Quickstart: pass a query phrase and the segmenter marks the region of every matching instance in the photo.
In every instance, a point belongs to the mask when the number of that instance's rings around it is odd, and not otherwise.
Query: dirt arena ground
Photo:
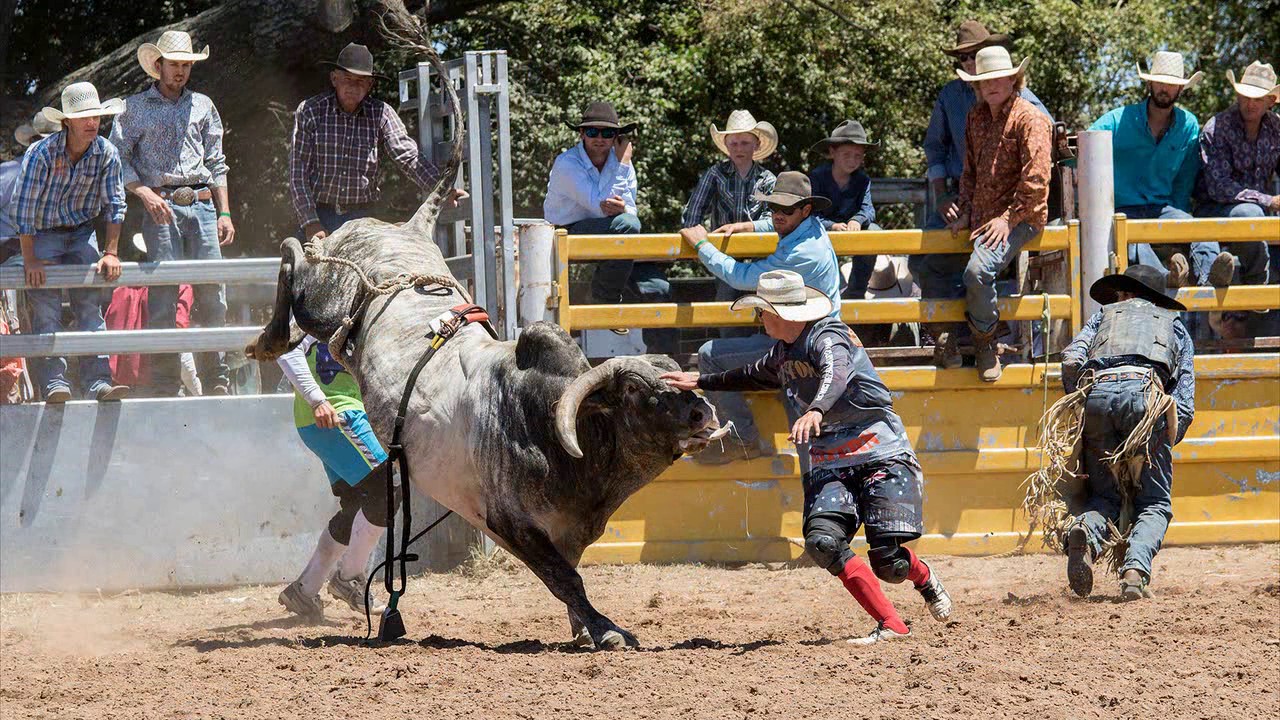
[[[915,592],[899,585],[889,592],[913,627],[913,639],[866,648],[847,645],[843,639],[869,629],[869,622],[837,582],[816,568],[599,567],[584,570],[587,587],[598,607],[641,638],[642,650],[596,654],[565,646],[568,633],[563,607],[524,569],[489,567],[479,573],[438,575],[412,580],[404,610],[411,640],[380,648],[363,646],[364,618],[331,604],[325,625],[303,625],[286,618],[274,599],[280,587],[252,587],[195,594],[129,593],[108,597],[73,595],[7,595],[0,598],[0,718],[525,718],[1122,718],[1273,718],[1280,714],[1280,546],[1167,549],[1157,557],[1155,601],[1119,605],[1109,580],[1086,602],[1067,597],[1062,558],[1035,556],[1000,559],[944,558],[934,562],[957,604],[951,623],[932,622]]]

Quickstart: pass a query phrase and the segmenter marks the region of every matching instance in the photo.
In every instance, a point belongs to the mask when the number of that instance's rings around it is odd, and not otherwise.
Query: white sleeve
[[[314,378],[307,363],[306,353],[316,341],[313,337],[307,336],[299,345],[279,357],[277,361],[287,379],[302,398],[313,408],[326,401],[325,394]]]

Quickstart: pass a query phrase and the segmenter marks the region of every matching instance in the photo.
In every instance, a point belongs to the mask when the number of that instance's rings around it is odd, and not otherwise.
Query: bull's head
[[[609,414],[613,419],[618,435],[633,440],[635,447],[669,447],[672,460],[683,453],[696,454],[721,433],[714,409],[705,399],[689,391],[678,391],[659,378],[663,372],[680,369],[675,362],[663,356],[643,356],[611,359],[576,378],[564,391],[556,408],[556,431],[561,444],[572,457],[582,458],[584,454],[580,446],[577,427],[580,415],[599,412]]]

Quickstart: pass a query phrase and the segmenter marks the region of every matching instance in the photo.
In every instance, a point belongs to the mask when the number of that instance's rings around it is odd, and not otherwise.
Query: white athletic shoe
[[[952,610],[952,602],[947,592],[941,582],[935,570],[926,564],[930,571],[929,580],[923,585],[915,588],[925,601],[932,616],[936,621],[943,622],[949,618]]]
[[[847,644],[858,645],[871,645],[880,642],[907,638],[910,637],[910,630],[906,633],[899,633],[889,628],[885,627],[881,622],[871,633],[864,637],[858,638],[851,638],[847,640]]]
[[[366,578],[358,576],[351,578],[343,578],[340,572],[335,572],[328,583],[328,591],[331,596],[343,602],[356,612],[361,614],[365,613],[364,596]],[[370,613],[379,614],[386,608],[380,601],[375,591],[371,586],[370,591]]]
[[[282,591],[278,597],[278,602],[285,607],[288,611],[306,619],[315,621],[323,619],[323,603],[318,594],[308,597],[303,590],[300,581],[294,581]]]

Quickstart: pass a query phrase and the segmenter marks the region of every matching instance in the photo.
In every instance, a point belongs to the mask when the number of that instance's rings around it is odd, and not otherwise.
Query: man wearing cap
[[[44,265],[92,265],[112,283],[121,275],[117,247],[126,207],[119,152],[107,139],[98,135],[101,118],[120,114],[126,108],[123,99],[100,101],[96,88],[89,82],[69,84],[61,93],[61,109],[46,107],[41,112],[50,122],[59,123],[62,129],[33,144],[24,156],[14,198],[13,218],[19,238],[34,333],[55,333],[62,330],[61,290],[39,290],[45,283]],[[79,377],[84,393],[102,402],[124,398],[130,388],[112,385],[107,355],[81,357]],[[61,403],[71,399],[65,358],[39,358],[32,361],[36,381],[40,383],[46,402]],[[100,290],[83,288],[68,291],[78,331],[103,331]],[[94,229],[94,220],[105,215],[107,235],[100,247]]]
[[[953,233],[968,228],[973,246],[962,276],[968,323],[973,336],[977,370],[982,381],[994,382],[1002,375],[996,344],[996,327],[999,320],[995,282],[997,275],[1017,257],[1024,245],[1041,231],[1047,221],[1052,132],[1049,120],[1017,92],[1024,86],[1027,57],[1015,68],[1006,48],[997,45],[979,49],[975,63],[976,75],[956,70],[962,80],[975,83],[983,100],[969,114],[966,132],[966,154],[957,202],[942,209]],[[921,287],[946,285],[926,272],[921,279]],[[955,332],[951,332],[942,355],[954,357]]]
[[[138,196],[145,208],[141,229],[149,261],[192,260],[221,260],[221,248],[234,242],[235,230],[229,203],[226,159],[223,150],[223,124],[210,97],[186,88],[195,63],[209,58],[209,46],[196,53],[189,33],[169,29],[154,43],[143,43],[137,50],[138,63],[153,82],[146,90],[128,98],[126,111],[114,122],[110,137],[120,152],[126,189]],[[194,285],[195,305],[192,320],[199,327],[225,327],[227,306],[222,285]],[[156,286],[147,291],[151,329],[177,328],[178,286]],[[176,395],[183,386],[177,354],[159,354],[152,359],[152,384],[158,395]],[[228,367],[223,353],[200,353],[198,360],[202,385],[213,395],[229,394]]]
[[[922,510],[923,474],[900,418],[893,410],[891,395],[852,330],[834,315],[835,303],[824,290],[806,286],[800,274],[785,270],[770,270],[760,274],[758,292],[735,301],[733,310],[753,310],[773,342],[764,355],[746,366],[720,373],[668,372],[661,377],[677,390],[762,390],[784,388],[790,415],[795,418],[790,437],[799,446],[807,445],[810,464],[803,474],[805,547],[810,558],[840,580],[848,591],[878,624],[868,636],[848,640],[857,645],[909,637],[911,633],[876,580],[894,583],[910,580],[936,621],[945,622],[951,612],[951,601],[935,571],[905,545],[923,533]],[[865,528],[870,566],[855,556],[848,544],[861,525]]]
[[[576,235],[610,234],[615,235],[640,233],[641,227],[636,208],[638,183],[632,161],[633,145],[629,136],[637,127],[637,123],[621,123],[613,106],[606,102],[593,102],[587,106],[578,122],[566,121],[566,125],[578,133],[579,142],[557,156],[551,169],[543,207],[545,220]],[[663,266],[657,263],[628,260],[613,260],[597,263],[591,280],[591,293],[594,303],[617,304],[621,302],[666,303],[670,298],[670,286]],[[648,351],[656,353],[672,353],[676,351],[678,331],[671,329],[646,329],[643,334]]]
[[[420,189],[430,191],[439,177],[439,169],[421,154],[394,108],[370,96],[375,78],[388,79],[373,72],[373,57],[366,46],[350,43],[341,51],[329,74],[330,90],[303,101],[297,108],[289,158],[291,198],[304,240],[334,232],[346,221],[369,216],[374,202],[380,197],[378,174],[381,148]],[[450,200],[465,196],[460,191],[453,191]]]
[[[772,194],[758,193],[755,198],[769,207],[772,223],[779,237],[778,245],[770,256],[754,262],[738,261],[722,252],[709,240],[707,230],[701,224],[681,230],[682,237],[698,254],[699,261],[716,277],[737,290],[754,291],[764,273],[775,270],[787,270],[798,273],[806,285],[820,289],[831,302],[829,313],[838,318],[840,275],[839,265],[829,238],[816,213],[830,206],[830,199],[812,194],[810,179],[801,172],[787,171],[778,176]],[[708,396],[716,406],[723,425],[732,420],[737,430],[736,437],[711,446],[695,457],[699,463],[718,464],[770,454],[773,448],[760,434],[744,398],[738,393],[713,392]],[[768,335],[756,334],[751,336],[715,339],[704,343],[699,350],[698,366],[702,372],[717,373],[739,368],[757,360],[774,345]],[[802,465],[807,465],[807,456],[801,456]]]
[[[863,167],[867,149],[879,145],[870,141],[862,125],[855,120],[845,120],[827,137],[814,144],[809,150],[825,154],[829,160],[809,172],[813,193],[830,198],[833,204],[818,213],[819,220],[826,230],[839,232],[844,231],[881,230],[875,223],[876,216],[870,186],[870,179]],[[849,281],[843,296],[848,298],[861,299],[865,296],[870,277],[875,267],[876,255],[855,255],[852,259]]]
[[[1230,69],[1227,76],[1236,93],[1236,104],[1212,118],[1204,125],[1199,137],[1199,152],[1203,169],[1199,180],[1197,217],[1254,218],[1280,214],[1280,195],[1270,194],[1272,178],[1280,171],[1280,117],[1270,111],[1280,98],[1280,88],[1273,66],[1254,61],[1243,73],[1238,83]],[[1266,284],[1268,280],[1269,251],[1266,241],[1230,243],[1222,248],[1233,256],[1232,271],[1238,271],[1245,284]],[[1207,279],[1213,286],[1226,286],[1232,279],[1222,267],[1220,276],[1210,275]]]
[[[1160,51],[1149,62],[1150,73],[1137,68],[1138,76],[1148,84],[1148,97],[1143,102],[1115,109],[1105,114],[1091,125],[1090,131],[1106,130],[1112,132],[1115,211],[1132,219],[1186,219],[1191,217],[1191,196],[1199,169],[1199,123],[1193,113],[1175,105],[1181,93],[1196,86],[1203,76],[1200,71],[1187,78],[1182,54]],[[1189,284],[1188,279],[1206,284],[1214,262],[1219,266],[1214,276],[1230,272],[1230,257],[1218,260],[1219,251],[1214,243],[1192,243],[1190,267],[1182,252],[1171,256],[1166,267],[1149,244],[1129,244],[1129,262],[1143,264],[1160,270],[1168,288],[1177,288]]]
[[[1074,592],[1083,597],[1091,592],[1094,580],[1092,566],[1108,542],[1119,540],[1112,550],[1119,570],[1121,595],[1126,601],[1148,597],[1152,560],[1159,549],[1171,518],[1172,446],[1184,438],[1195,411],[1194,346],[1178,314],[1186,308],[1164,293],[1164,279],[1158,269],[1132,264],[1123,275],[1105,275],[1090,288],[1090,296],[1105,307],[1095,313],[1063,352],[1062,377],[1065,392],[1084,391],[1082,468],[1087,476],[1088,499],[1083,512],[1074,518],[1067,533],[1068,582]],[[1126,538],[1113,538],[1108,528],[1115,523],[1123,533],[1130,517],[1133,521]]]

